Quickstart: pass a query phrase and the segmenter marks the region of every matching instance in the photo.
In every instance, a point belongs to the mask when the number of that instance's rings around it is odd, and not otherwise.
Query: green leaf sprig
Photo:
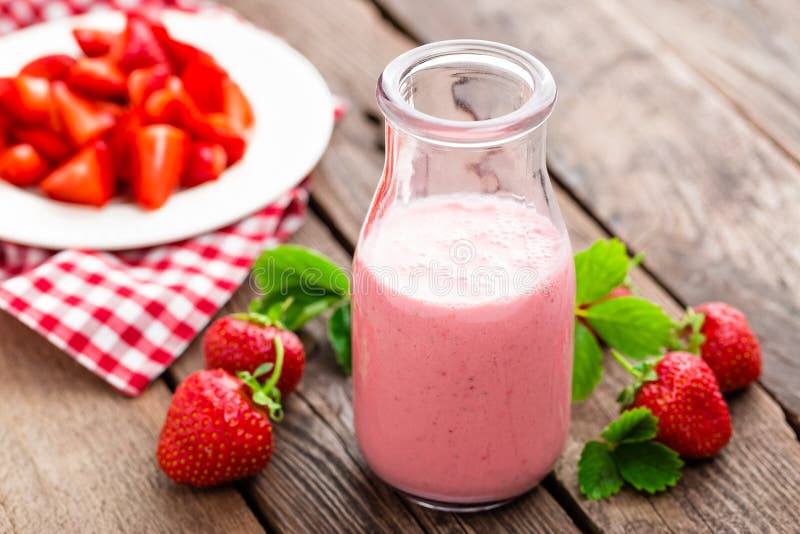
[[[669,345],[674,336],[675,324],[660,306],[645,299],[630,295],[609,298],[613,291],[621,286],[631,288],[630,270],[641,262],[643,256],[639,254],[631,259],[623,243],[615,238],[595,241],[588,249],[575,254],[576,288],[576,314],[577,318],[575,332],[572,397],[573,401],[585,400],[602,378],[601,342],[634,358],[641,358],[660,353]]]
[[[350,282],[347,273],[325,256],[306,248],[292,245],[282,245],[265,251],[256,261],[252,271],[254,281],[261,295],[250,303],[250,311],[264,315],[291,330],[297,330],[310,320],[334,308],[329,323],[328,334],[339,364],[347,374],[351,374],[350,305]]]
[[[677,453],[668,447],[653,440],[658,432],[658,420],[648,408],[635,408],[622,413],[619,418],[608,425],[601,434],[603,441],[592,440],[586,443],[582,451],[578,464],[578,477],[581,492],[589,499],[597,500],[609,497],[619,492],[625,481],[636,489],[652,494],[664,490],[675,485],[681,476],[681,469],[684,464]]]

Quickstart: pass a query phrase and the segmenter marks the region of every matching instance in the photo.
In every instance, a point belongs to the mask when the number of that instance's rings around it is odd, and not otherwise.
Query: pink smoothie
[[[567,233],[557,230],[548,219],[514,201],[478,195],[441,195],[390,208],[389,212],[366,228],[354,262],[352,303],[355,423],[358,443],[370,467],[387,483],[414,496],[454,503],[484,503],[516,496],[532,488],[551,470],[567,437],[569,423],[575,278]]]

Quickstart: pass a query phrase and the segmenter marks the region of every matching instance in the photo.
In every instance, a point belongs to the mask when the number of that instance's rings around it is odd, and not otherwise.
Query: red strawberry
[[[245,133],[237,127],[227,115],[220,113],[205,114],[187,107],[188,114],[184,119],[185,129],[196,139],[216,143],[222,146],[226,153],[228,166],[239,161],[244,155],[246,148]]]
[[[267,415],[251,403],[245,390],[243,382],[220,369],[199,371],[189,376],[177,389],[172,399],[158,443],[157,458],[162,470],[176,482],[197,487],[208,487],[253,475],[266,467],[272,455],[273,441],[272,425]]]
[[[20,126],[12,129],[11,134],[14,139],[21,143],[27,143],[34,147],[39,154],[53,162],[59,162],[66,158],[72,151],[72,149],[67,141],[60,135],[46,128],[36,127],[28,127]]]
[[[128,71],[159,64],[168,64],[168,57],[158,40],[149,22],[143,17],[129,14],[125,30],[121,38],[112,43],[109,53],[110,57],[116,60],[120,68]]]
[[[238,379],[222,369],[204,370],[194,373],[178,386],[168,411],[158,443],[157,458],[162,469],[169,477],[177,482],[199,487],[207,487],[250,476],[265,468],[271,458],[273,443],[271,419],[279,421],[283,415],[280,403],[280,394],[274,387],[279,378],[284,352],[280,340],[276,337],[273,348],[276,354],[276,366],[266,383],[261,385],[256,378],[272,370],[272,364],[262,365],[254,374],[240,373]],[[263,410],[268,407],[270,418]]]
[[[719,302],[712,302],[699,305],[693,309],[697,313],[702,313],[705,317],[700,330],[705,339],[700,346],[701,356],[711,368],[719,381],[721,391],[725,393],[745,387],[757,380],[760,375],[762,364],[761,351],[759,341],[751,330],[744,314],[739,310],[727,304]]]
[[[205,113],[214,113],[223,111],[225,103],[224,84],[228,77],[227,73],[213,61],[207,61],[198,59],[191,62],[187,65],[181,74],[181,79],[187,92],[200,110]]]
[[[86,94],[96,98],[119,99],[127,95],[126,75],[110,60],[105,58],[81,58],[71,67],[67,80],[70,86]]]
[[[30,144],[19,144],[9,148],[0,155],[0,178],[5,180],[15,185],[23,187],[31,185],[37,182],[48,172],[49,168],[48,164]]]
[[[109,113],[101,111],[96,105],[72,92],[64,82],[56,80],[53,84],[53,95],[62,121],[76,146],[82,146],[102,135],[114,126],[114,119]]]
[[[46,79],[29,76],[21,75],[11,80],[11,89],[0,89],[0,93],[3,93],[3,104],[11,115],[20,122],[27,124],[42,124],[52,120],[54,109],[50,82]]]
[[[617,353],[613,355],[640,381],[632,389],[626,388],[620,398],[623,402],[633,396],[632,407],[648,407],[659,420],[659,431],[656,439],[687,458],[701,458],[715,456],[730,441],[732,429],[729,411],[712,370],[702,359],[690,353],[677,351],[667,353],[653,367],[640,365],[634,368]]]
[[[63,78],[75,63],[75,59],[65,54],[55,54],[38,58],[28,63],[20,70],[20,74],[35,77],[51,80]]]
[[[164,88],[169,77],[169,71],[167,67],[163,65],[157,65],[152,67],[137,69],[131,72],[127,81],[127,85],[128,97],[132,105],[136,106],[143,102],[155,91]]]
[[[182,185],[186,187],[193,187],[200,184],[217,179],[227,166],[227,157],[223,147],[216,143],[204,142],[194,142],[190,146],[187,159],[187,166],[182,179]]]
[[[137,108],[132,108],[127,111],[119,120],[114,127],[109,133],[106,138],[113,157],[115,170],[118,179],[125,181],[129,181],[133,176],[135,169],[134,159],[135,161],[134,147],[136,132],[140,130],[143,125],[142,112]]]
[[[53,171],[41,182],[40,186],[47,195],[56,200],[90,205],[99,207],[105,204],[114,194],[114,177],[110,152],[106,144],[100,140],[87,146],[74,156]]]
[[[244,130],[250,128],[254,122],[254,114],[250,103],[239,86],[231,80],[226,78],[223,82],[223,105],[224,113],[232,120],[235,125]]]
[[[134,135],[133,156],[133,171],[132,182],[134,194],[140,205],[148,209],[157,209],[163,205],[179,184],[185,168],[188,145],[188,138],[185,132],[170,125],[159,124],[143,127]]]
[[[116,40],[122,38],[119,34],[112,32],[101,30],[76,28],[71,31],[77,43],[86,56],[91,57],[97,57],[108,53],[112,45]]]
[[[277,387],[284,396],[295,390],[302,376],[305,364],[305,355],[302,344],[299,339],[293,332],[275,327],[267,316],[252,313],[233,315],[219,319],[210,326],[204,335],[203,344],[207,368],[221,368],[233,373],[240,371],[254,372],[263,363],[276,363],[276,354],[274,348],[274,339],[280,339],[285,349],[285,357]]]

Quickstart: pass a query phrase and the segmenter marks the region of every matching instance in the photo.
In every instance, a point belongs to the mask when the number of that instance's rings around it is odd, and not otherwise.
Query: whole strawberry
[[[760,344],[751,329],[743,313],[732,306],[718,301],[699,305],[694,308],[695,313],[702,313],[705,317],[700,330],[705,339],[700,346],[700,354],[716,375],[721,391],[725,393],[742,388],[756,381],[760,375],[762,364]]]
[[[659,420],[659,429],[656,439],[687,458],[702,458],[715,456],[730,441],[732,429],[729,411],[712,370],[702,359],[689,352],[668,352],[652,368],[641,364],[635,367],[621,361],[640,381],[633,387],[623,392],[621,400],[632,400],[632,407],[647,407]],[[620,356],[615,354],[619,361]]]
[[[275,363],[275,351],[273,341],[277,336],[281,339],[285,352],[283,367],[277,387],[284,396],[295,390],[302,376],[305,364],[305,355],[302,343],[294,332],[277,327],[272,320],[264,315],[253,313],[230,315],[217,320],[208,328],[204,336],[203,345],[207,369],[220,368],[232,374],[242,371],[253,372],[264,363]]]
[[[237,378],[221,369],[196,371],[180,384],[176,390],[166,416],[157,447],[157,460],[163,471],[176,482],[197,487],[212,486],[253,475],[266,467],[272,455],[273,443],[272,425],[264,407],[275,420],[282,418],[282,409],[279,402],[280,394],[274,387],[279,377],[283,354],[280,341],[276,340],[277,363],[267,383],[261,386],[256,378],[272,369],[272,364],[264,364],[254,375],[244,372]]]

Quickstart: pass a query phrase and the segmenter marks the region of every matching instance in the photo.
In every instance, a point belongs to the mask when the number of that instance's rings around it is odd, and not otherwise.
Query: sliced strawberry
[[[143,126],[143,120],[141,111],[137,108],[131,109],[122,116],[106,138],[114,161],[117,178],[123,181],[127,181],[131,179],[134,173],[133,164],[133,150],[136,132]]]
[[[48,164],[37,152],[30,144],[18,144],[11,147],[0,156],[0,178],[18,186],[23,187],[35,184],[48,172],[49,168]]]
[[[227,73],[222,68],[212,61],[194,60],[187,65],[181,75],[181,79],[187,92],[200,110],[206,113],[222,112],[224,108],[224,100],[223,83],[228,77]]]
[[[72,148],[66,140],[61,135],[57,134],[50,130],[42,127],[19,126],[14,128],[10,131],[12,136],[17,142],[29,144],[34,147],[39,154],[54,163],[58,163],[67,157],[72,152]]]
[[[164,46],[165,46],[176,72],[182,73],[189,64],[196,61],[213,62],[212,56],[192,45],[169,38]]]
[[[109,149],[104,141],[97,141],[86,147],[72,158],[57,168],[42,181],[40,186],[47,195],[57,200],[101,207],[114,195],[114,179],[112,161]]]
[[[132,105],[136,106],[143,102],[154,92],[165,87],[169,78],[169,69],[164,65],[157,65],[152,67],[136,69],[130,73],[127,82],[128,97]]]
[[[246,142],[244,134],[231,120],[228,116],[221,113],[214,113],[205,115],[195,112],[186,121],[187,129],[195,139],[213,142],[222,146],[226,153],[228,166],[234,164],[243,157],[246,147]]]
[[[112,44],[121,37],[118,33],[108,31],[92,29],[75,28],[71,31],[77,43],[86,56],[91,57],[98,57],[107,54],[111,48]]]
[[[224,112],[233,122],[236,125],[243,129],[247,129],[253,126],[254,120],[254,114],[249,101],[237,84],[228,78],[223,81],[223,108]]]
[[[157,39],[149,22],[141,16],[129,14],[127,20],[126,28],[122,38],[113,44],[109,53],[111,57],[115,59],[121,68],[128,71],[160,64],[169,64],[168,56]]]
[[[70,87],[92,97],[97,98],[117,99],[125,97],[127,93],[126,76],[115,63],[106,58],[81,58],[70,69],[67,81]]]
[[[182,185],[186,187],[193,187],[200,184],[217,179],[227,166],[227,156],[223,147],[217,143],[207,142],[195,142],[190,145],[188,153],[186,170],[182,179]]]
[[[12,100],[15,92],[13,81],[11,78],[4,77],[0,77],[0,111],[7,110],[8,112],[9,106],[13,104]]]
[[[185,132],[172,126],[160,124],[145,127],[136,132],[134,149],[136,170],[132,183],[135,197],[142,206],[148,209],[156,209],[162,206],[167,200],[179,183],[185,167],[188,144],[188,137]]]
[[[4,149],[5,149],[9,142],[10,137],[11,125],[11,118],[0,109],[0,155]]]
[[[29,76],[19,76],[11,80],[11,90],[6,89],[3,98],[4,105],[13,118],[25,124],[40,124],[47,123],[51,120],[54,110],[51,92],[51,85],[48,80]]]
[[[114,119],[109,113],[99,110],[90,102],[77,95],[69,89],[63,81],[57,81],[52,83],[54,98],[62,121],[75,145],[82,146],[97,138],[114,126]]]
[[[52,80],[64,78],[76,60],[68,55],[62,54],[56,54],[41,57],[30,62],[21,69],[20,74],[24,75]]]
[[[180,127],[184,126],[185,118],[193,107],[191,102],[183,87],[181,80],[174,76],[170,76],[167,81],[164,88],[155,91],[145,100],[143,108],[145,121],[150,124],[157,123],[165,123]]]
[[[126,107],[118,103],[109,101],[98,100],[94,102],[96,109],[100,112],[106,114],[110,116],[115,120],[119,120],[126,112]]]

